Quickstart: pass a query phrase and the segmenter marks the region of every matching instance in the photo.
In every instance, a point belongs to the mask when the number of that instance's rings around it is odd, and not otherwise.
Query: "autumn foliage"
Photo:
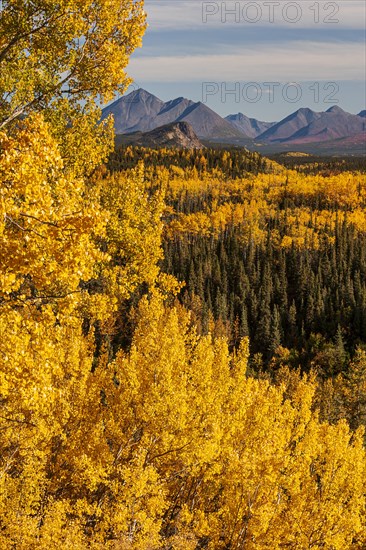
[[[192,232],[187,219],[175,214],[169,221],[163,195],[181,194],[182,181],[168,185],[166,172],[152,184],[141,165],[118,175],[101,166],[111,148],[111,123],[96,127],[96,113],[89,103],[99,94],[107,98],[120,80],[130,52],[139,42],[145,24],[141,3],[128,0],[61,2],[57,13],[52,2],[19,2],[11,0],[2,3],[0,46],[0,194],[0,548],[21,550],[64,549],[266,549],[301,548],[344,550],[365,547],[365,453],[363,445],[365,356],[361,349],[353,360],[352,369],[322,388],[325,403],[330,403],[337,391],[349,396],[350,408],[330,423],[319,406],[319,388],[313,374],[303,375],[282,364],[273,383],[264,376],[252,376],[248,364],[250,343],[245,335],[235,347],[214,330],[198,332],[192,313],[175,299],[181,288],[175,277],[161,272],[162,233]],[[205,224],[213,236],[233,218],[248,219],[260,237],[263,211],[284,192],[278,177],[264,174],[232,186],[236,193],[256,188],[260,189],[237,214],[233,205],[220,210],[220,194],[226,190],[215,181],[215,205],[206,224],[195,218],[198,233]],[[330,200],[354,205],[352,181],[334,180],[335,194]],[[297,186],[291,173],[286,193],[313,195],[306,178]],[[62,94],[64,83],[54,77],[69,68],[67,99]],[[208,183],[204,180],[186,180],[187,192]],[[85,97],[83,108],[73,101]],[[303,221],[298,222],[301,237]]]

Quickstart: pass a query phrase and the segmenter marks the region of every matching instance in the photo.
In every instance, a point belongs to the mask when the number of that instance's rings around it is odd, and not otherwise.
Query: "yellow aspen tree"
[[[91,278],[94,263],[104,257],[92,241],[93,234],[103,234],[105,219],[93,194],[84,196],[84,179],[65,174],[65,167],[56,140],[51,136],[50,128],[41,115],[33,115],[22,123],[11,138],[4,133],[0,133],[0,177],[1,217],[0,224],[1,246],[0,252],[1,274],[0,296],[4,302],[39,303],[49,300],[72,298],[73,293],[77,293],[80,280]]]
[[[164,188],[160,189],[152,193],[147,191],[144,179],[144,168],[141,163],[136,169],[125,175],[118,174],[112,175],[100,181],[100,201],[101,207],[107,218],[105,237],[99,240],[99,249],[107,251],[109,260],[101,263],[102,277],[109,286],[111,297],[128,298],[133,290],[143,282],[152,285],[155,281],[159,272],[157,264],[162,257],[161,242],[162,223],[161,219],[164,206]]]
[[[59,103],[65,99],[76,109],[81,100],[91,105],[97,97],[106,102],[112,99],[116,91],[123,92],[130,82],[125,73],[130,54],[140,45],[145,28],[145,17],[142,1],[128,0],[61,0],[57,3],[41,0],[26,2],[19,0],[3,0],[1,7],[0,60],[0,130],[6,127],[35,110],[57,109]]]
[[[0,355],[1,359],[0,393],[1,397],[0,438],[1,454],[0,501],[1,517],[0,544],[2,548],[44,548],[38,538],[46,517],[53,516],[58,525],[57,529],[64,528],[63,537],[68,540],[67,529],[70,525],[70,540],[83,539],[82,534],[67,515],[69,505],[61,496],[64,489],[62,471],[58,471],[58,496],[54,486],[53,474],[55,458],[67,439],[70,423],[74,415],[84,410],[85,399],[92,363],[88,342],[82,338],[80,323],[64,319],[62,314],[55,315],[50,306],[44,306],[41,311],[27,307],[27,314],[10,307],[0,315]]]

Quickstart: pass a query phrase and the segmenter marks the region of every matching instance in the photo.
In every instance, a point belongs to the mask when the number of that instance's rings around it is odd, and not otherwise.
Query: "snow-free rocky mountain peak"
[[[170,101],[164,102],[149,92],[139,89],[117,100],[103,110],[102,119],[113,113],[116,134],[126,134],[138,131],[146,132],[170,123],[184,121],[190,123],[195,133],[201,138],[222,138],[229,139],[242,138],[243,134],[227,121],[201,102],[194,102],[182,97]]]

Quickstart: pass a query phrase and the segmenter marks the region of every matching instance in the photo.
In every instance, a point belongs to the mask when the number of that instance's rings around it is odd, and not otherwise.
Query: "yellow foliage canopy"
[[[1,297],[6,300],[11,295],[13,301],[15,292],[19,299],[65,296],[77,290],[79,280],[90,278],[94,263],[101,257],[92,240],[92,234],[103,231],[103,216],[92,196],[86,196],[84,180],[65,174],[64,165],[58,146],[41,116],[37,115],[22,123],[14,138],[0,133],[0,182],[1,186],[0,223],[0,233],[2,240],[0,255],[2,283],[1,288]]]
[[[344,421],[334,426],[320,423],[312,410],[314,383],[304,378],[289,395],[285,385],[274,387],[267,382],[246,377],[248,342],[244,340],[238,353],[230,357],[225,339],[213,340],[211,336],[198,337],[186,311],[165,307],[158,293],[152,299],[143,299],[130,353],[119,352],[112,364],[102,357],[97,368],[91,369],[92,356],[79,328],[56,324],[52,313],[43,312],[42,321],[30,318],[27,322],[15,312],[2,325],[0,354],[9,366],[2,381],[1,482],[1,546],[6,548],[9,543],[18,548],[47,548],[51,545],[78,548],[116,547],[141,549],[160,548],[196,548],[199,541],[206,540],[209,549],[282,548],[284,543],[291,548],[352,549],[363,531],[365,457],[361,433],[353,436]]]

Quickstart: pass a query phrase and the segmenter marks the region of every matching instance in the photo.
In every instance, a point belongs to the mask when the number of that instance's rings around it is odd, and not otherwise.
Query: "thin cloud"
[[[316,80],[347,80],[363,80],[365,76],[365,68],[366,60],[364,44],[315,43],[297,42],[286,47],[272,45],[271,49],[257,45],[253,48],[249,47],[229,54],[210,54],[190,56],[183,55],[146,57],[142,56],[132,59],[130,65],[129,72],[135,79],[147,82],[173,82],[198,81],[233,82],[237,81],[280,82],[286,82]]]
[[[364,0],[340,0],[333,2],[322,0],[318,2],[289,2],[285,0],[275,0],[281,5],[270,8],[268,4],[274,4],[265,0],[258,0],[254,2],[229,0],[225,2],[218,1],[210,3],[214,10],[217,5],[217,13],[205,15],[207,2],[196,0],[191,1],[181,0],[145,0],[146,10],[150,27],[154,31],[174,29],[221,28],[239,27],[244,28],[254,27],[258,25],[274,27],[315,28],[323,27],[364,29],[366,9]],[[235,4],[240,4],[240,16],[236,18],[228,13],[224,24],[222,20],[226,10],[232,10]],[[245,11],[245,6],[256,4],[256,8],[249,8]],[[292,22],[296,17],[299,13],[299,21]],[[290,4],[297,4],[298,8],[293,8]]]

